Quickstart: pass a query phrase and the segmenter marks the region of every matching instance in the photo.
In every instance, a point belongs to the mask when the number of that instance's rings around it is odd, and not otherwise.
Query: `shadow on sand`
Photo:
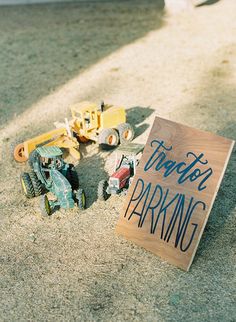
[[[144,133],[149,127],[151,125],[148,123],[143,123],[146,119],[152,115],[155,110],[149,107],[143,107],[137,106],[126,110],[127,114],[127,122],[131,124],[134,127],[135,131],[135,137],[137,137]]]
[[[208,5],[212,5],[220,1],[221,0],[208,0],[204,1],[204,2],[197,5],[196,6],[196,7],[200,7]]]
[[[15,116],[20,114],[38,100],[54,91],[57,87],[67,82],[89,67],[118,49],[146,35],[149,31],[161,28],[163,24],[164,0],[136,1],[90,1],[23,6],[7,6],[1,7],[0,16],[0,28],[1,32],[0,45],[4,50],[0,51],[0,86],[0,127],[2,127]]]

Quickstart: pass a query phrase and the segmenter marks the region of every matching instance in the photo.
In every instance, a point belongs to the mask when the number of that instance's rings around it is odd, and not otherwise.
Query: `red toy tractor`
[[[97,190],[98,199],[103,201],[108,199],[110,195],[113,195],[122,193],[126,193],[129,187],[136,172],[136,168],[139,162],[144,147],[145,146],[141,144],[131,143],[119,147],[116,151],[115,169],[109,180],[101,180],[98,185],[98,192]]]

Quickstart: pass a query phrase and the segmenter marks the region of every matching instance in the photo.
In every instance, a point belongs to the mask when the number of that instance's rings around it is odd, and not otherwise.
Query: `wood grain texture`
[[[116,227],[116,232],[122,235],[171,263],[185,270],[189,270],[203,232],[233,148],[234,141],[206,132],[202,131],[157,117],[155,120],[134,179],[128,193],[124,207]]]

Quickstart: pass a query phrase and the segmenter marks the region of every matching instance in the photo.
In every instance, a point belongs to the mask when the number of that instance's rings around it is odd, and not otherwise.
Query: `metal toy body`
[[[35,137],[25,141],[15,146],[13,153],[14,159],[18,162],[24,162],[28,160],[30,153],[34,151],[37,147],[44,146],[55,146],[67,149],[72,156],[76,159],[80,159],[80,154],[78,150],[79,148],[79,142],[74,138],[68,132],[67,128],[61,127],[48,132],[47,132]]]
[[[100,106],[90,102],[82,102],[71,106],[71,111],[73,119],[70,123],[71,127],[74,132],[78,137],[81,142],[85,142],[91,140],[99,143],[103,148],[114,147],[121,143],[126,143],[132,141],[134,135],[134,131],[132,126],[128,123],[126,123],[126,113],[124,108],[122,107],[105,104],[102,102]]]
[[[85,209],[85,195],[83,189],[79,189],[79,185],[78,176],[73,165],[65,162],[62,158],[62,152],[60,148],[56,147],[38,147],[30,156],[29,161],[32,171],[28,173],[25,172],[21,174],[21,183],[24,194],[29,198],[36,196],[42,195],[41,206],[41,211],[43,215],[50,215],[54,209],[60,207],[65,209],[72,208],[77,204],[80,209]],[[42,194],[46,191],[50,191],[55,196],[55,200],[49,200],[46,194]]]
[[[122,193],[126,193],[129,187],[136,172],[136,168],[139,162],[139,156],[143,151],[144,145],[140,144],[131,143],[123,146],[120,146],[117,150],[117,154],[121,154],[120,158],[116,157],[114,173],[110,177],[108,180],[102,180],[99,182],[97,194],[98,194],[98,199],[103,200],[107,200],[110,195],[114,195]]]

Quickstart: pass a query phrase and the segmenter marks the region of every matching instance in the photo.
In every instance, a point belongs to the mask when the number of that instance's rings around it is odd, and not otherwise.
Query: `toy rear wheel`
[[[99,200],[106,201],[109,197],[110,196],[107,192],[108,183],[107,180],[101,180],[98,185],[97,196]]]
[[[79,188],[76,194],[76,198],[77,204],[79,209],[84,210],[86,207],[86,198],[84,190],[80,188],[80,190]]]
[[[21,143],[17,145],[16,146],[13,151],[13,155],[14,159],[18,162],[23,162],[27,161],[27,157],[25,156],[24,149],[24,145],[25,144]]]
[[[52,211],[49,200],[48,199],[47,195],[42,195],[41,198],[40,203],[40,207],[41,213],[43,217],[47,217],[51,215]]]
[[[24,194],[27,198],[33,198],[35,195],[35,193],[32,181],[29,174],[25,172],[21,174],[20,179],[22,190]]]
[[[117,126],[120,138],[120,142],[123,143],[129,142],[133,140],[134,136],[134,130],[132,126],[128,123],[123,123]]]
[[[119,144],[119,137],[118,132],[114,129],[103,129],[100,134],[99,137],[99,143],[103,149],[107,149],[115,147]]]
[[[44,190],[44,188],[41,182],[38,178],[35,172],[33,171],[29,173],[30,178],[34,189],[35,197],[42,195],[42,194]]]

